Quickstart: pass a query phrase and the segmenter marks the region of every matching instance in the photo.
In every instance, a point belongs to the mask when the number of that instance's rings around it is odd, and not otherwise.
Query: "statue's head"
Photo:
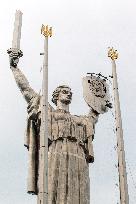
[[[60,85],[62,86],[58,86],[54,91],[52,95],[52,102],[56,104],[54,105],[57,105],[57,101],[61,101],[59,102],[63,103],[67,105],[70,104],[72,99],[72,95],[71,88],[65,85]]]

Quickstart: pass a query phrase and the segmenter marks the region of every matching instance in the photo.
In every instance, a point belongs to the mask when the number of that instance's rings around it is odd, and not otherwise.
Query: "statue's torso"
[[[49,137],[51,141],[59,139],[67,138],[74,141],[74,140],[79,142],[82,143],[86,142],[87,137],[89,137],[89,135],[93,135],[93,133],[94,129],[93,124],[89,119],[88,117],[84,116],[78,116],[72,115],[68,112],[64,112],[60,110],[53,110],[53,111],[49,109],[48,114],[48,129]]]

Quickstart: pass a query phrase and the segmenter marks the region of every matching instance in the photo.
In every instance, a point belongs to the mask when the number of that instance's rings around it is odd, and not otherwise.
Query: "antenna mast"
[[[39,168],[39,189],[38,200],[38,204],[48,204],[48,37],[51,37],[52,35],[52,27],[48,28],[48,24],[47,26],[42,25],[41,32],[41,34],[43,34],[45,38],[44,41],[44,53],[43,72],[42,91],[42,95],[41,114],[41,120],[40,139],[40,144],[39,163],[40,161]]]
[[[128,186],[127,181],[127,174],[126,169],[125,154],[124,145],[123,134],[122,123],[121,114],[119,97],[118,86],[117,76],[116,69],[116,65],[115,61],[118,57],[118,55],[117,50],[112,49],[114,48],[109,48],[108,55],[111,59],[112,65],[113,86],[114,101],[115,115],[116,130],[117,142],[118,163],[119,179],[120,197],[120,204],[129,204]]]

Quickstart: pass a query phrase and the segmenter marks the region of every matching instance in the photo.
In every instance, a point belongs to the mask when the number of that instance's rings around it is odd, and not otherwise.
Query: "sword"
[[[16,67],[20,57],[24,56],[23,55],[22,51],[20,49],[20,43],[21,35],[22,19],[22,14],[23,14],[20,10],[16,10],[15,17],[14,26],[13,35],[12,44],[12,48],[8,49],[7,52],[11,58],[12,54],[14,55],[13,59],[11,59],[10,65],[12,66],[12,65]]]

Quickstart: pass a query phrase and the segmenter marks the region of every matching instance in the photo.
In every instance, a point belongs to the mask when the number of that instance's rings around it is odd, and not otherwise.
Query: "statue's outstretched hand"
[[[7,50],[7,52],[9,55],[10,67],[12,67],[16,68],[19,61],[19,58],[23,56],[23,52],[22,51],[15,48],[11,48]]]

